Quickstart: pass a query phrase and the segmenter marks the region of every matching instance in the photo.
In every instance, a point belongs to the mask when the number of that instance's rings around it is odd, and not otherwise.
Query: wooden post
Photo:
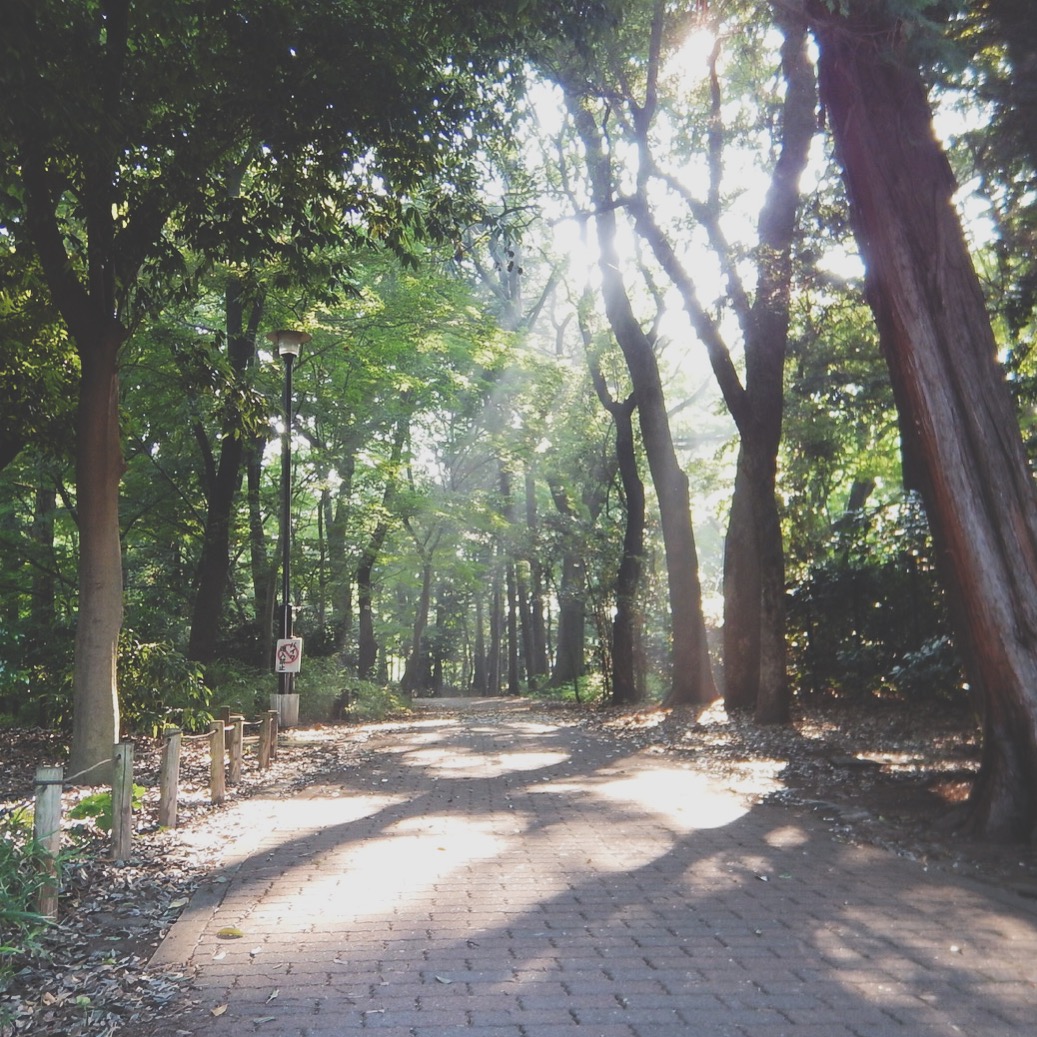
[[[111,849],[112,859],[125,861],[129,859],[131,854],[133,825],[132,808],[133,773],[133,741],[124,740],[116,744],[113,749],[114,774],[112,792],[112,818]]]
[[[271,712],[276,715],[276,711],[266,711],[261,719],[260,726],[258,757],[258,766],[261,771],[269,768],[271,757],[271,739],[272,729]]]
[[[60,881],[58,865],[58,856],[60,852],[61,799],[63,770],[62,766],[39,766],[36,771],[35,804],[33,838],[45,853],[41,862],[43,877],[36,899],[38,913],[52,919],[57,918]]]
[[[211,803],[215,805],[223,804],[225,800],[225,726],[222,720],[212,722],[210,741],[210,795]]]
[[[279,712],[275,709],[267,710],[267,714],[271,722],[270,756],[271,761],[277,758],[277,746],[279,727]]]
[[[225,741],[225,747],[229,752],[230,746],[231,729],[232,715],[232,711],[230,706],[221,706],[219,709],[219,719],[224,723]]]
[[[177,823],[178,791],[182,737],[180,729],[168,728],[165,733],[160,770],[160,787],[158,811],[158,820],[160,827],[175,828]]]
[[[244,717],[239,714],[232,714],[230,718],[229,739],[229,767],[228,782],[235,785],[240,782],[242,774],[244,734]]]

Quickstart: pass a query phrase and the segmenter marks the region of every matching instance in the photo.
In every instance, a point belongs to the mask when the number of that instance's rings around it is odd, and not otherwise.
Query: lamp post
[[[310,341],[311,335],[305,332],[283,329],[268,333],[266,337],[275,345],[285,364],[284,401],[284,429],[282,446],[281,501],[280,529],[282,545],[282,602],[280,638],[284,640],[293,638],[293,618],[290,596],[291,495],[292,374],[294,361],[298,357],[302,345]],[[285,670],[278,661],[279,695],[288,695],[294,692],[295,672]]]

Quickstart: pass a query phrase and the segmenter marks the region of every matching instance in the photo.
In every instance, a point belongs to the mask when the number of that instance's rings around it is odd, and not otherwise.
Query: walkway
[[[385,1037],[455,1037],[460,1031],[490,1037],[825,1037],[996,1037],[1033,1032],[1037,995],[1037,904],[1010,892],[935,875],[885,852],[840,844],[807,814],[780,807],[748,806],[681,763],[654,755],[629,753],[535,707],[491,699],[471,705],[462,719],[433,712],[376,731],[368,765],[293,800],[240,802],[250,834],[238,849],[241,862],[197,895],[159,949],[155,963],[188,965],[195,974],[195,1009],[164,1024],[161,1037],[272,1035],[279,1037],[334,1037],[366,1031]]]

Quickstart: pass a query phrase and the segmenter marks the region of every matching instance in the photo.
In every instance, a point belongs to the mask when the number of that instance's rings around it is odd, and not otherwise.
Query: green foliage
[[[376,682],[347,679],[340,686],[348,695],[348,702],[345,706],[344,716],[351,720],[362,722],[372,722],[407,712],[410,707],[410,699],[395,685],[384,685]]]
[[[207,726],[212,718],[210,707],[212,695],[206,684],[201,666],[188,660],[168,642],[146,642],[136,639],[131,631],[124,631],[120,637],[119,654],[119,675],[123,722],[130,730],[155,735],[171,721],[189,731]]]
[[[856,523],[837,532],[827,555],[810,566],[790,590],[788,616],[791,675],[795,685],[807,696],[954,696],[964,688],[960,662],[947,632],[949,625],[944,598],[936,579],[927,525],[918,500],[911,497],[878,510],[861,512]]]
[[[377,720],[407,707],[407,699],[393,686],[360,680],[343,668],[335,657],[312,658],[304,655],[302,667],[296,681],[296,690],[299,695],[299,719],[302,724],[322,723],[346,717],[357,720]]]
[[[0,994],[6,989],[18,958],[39,950],[38,939],[50,922],[32,909],[44,882],[44,873],[41,865],[46,852],[31,837],[31,825],[24,810],[0,815],[0,935]],[[0,1009],[0,1024],[4,1017]]]
[[[74,820],[89,820],[98,829],[106,834],[111,832],[113,825],[113,801],[111,791],[90,794],[83,798],[68,811],[67,816]],[[143,805],[143,798],[146,791],[144,787],[134,783],[132,787],[131,802],[131,810],[139,811]],[[79,826],[80,832],[84,831],[83,827]]]
[[[269,694],[277,690],[277,679],[271,671],[244,664],[234,659],[224,659],[205,666],[205,682],[211,690],[211,701],[214,707],[228,707],[233,712],[249,717],[269,708]]]
[[[602,675],[597,672],[591,672],[576,680],[558,684],[551,684],[530,693],[530,697],[539,700],[551,702],[566,702],[590,705],[600,705],[606,701],[606,685]]]

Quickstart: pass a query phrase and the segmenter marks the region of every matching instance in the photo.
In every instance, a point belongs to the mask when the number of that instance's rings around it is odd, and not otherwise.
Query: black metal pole
[[[291,510],[291,443],[292,421],[292,376],[294,356],[285,352],[284,415],[285,426],[282,447],[281,489],[282,493],[281,523],[282,541],[282,619],[281,638],[293,637],[293,618],[290,597]],[[279,677],[279,694],[289,694],[294,691],[295,673],[280,672]]]

